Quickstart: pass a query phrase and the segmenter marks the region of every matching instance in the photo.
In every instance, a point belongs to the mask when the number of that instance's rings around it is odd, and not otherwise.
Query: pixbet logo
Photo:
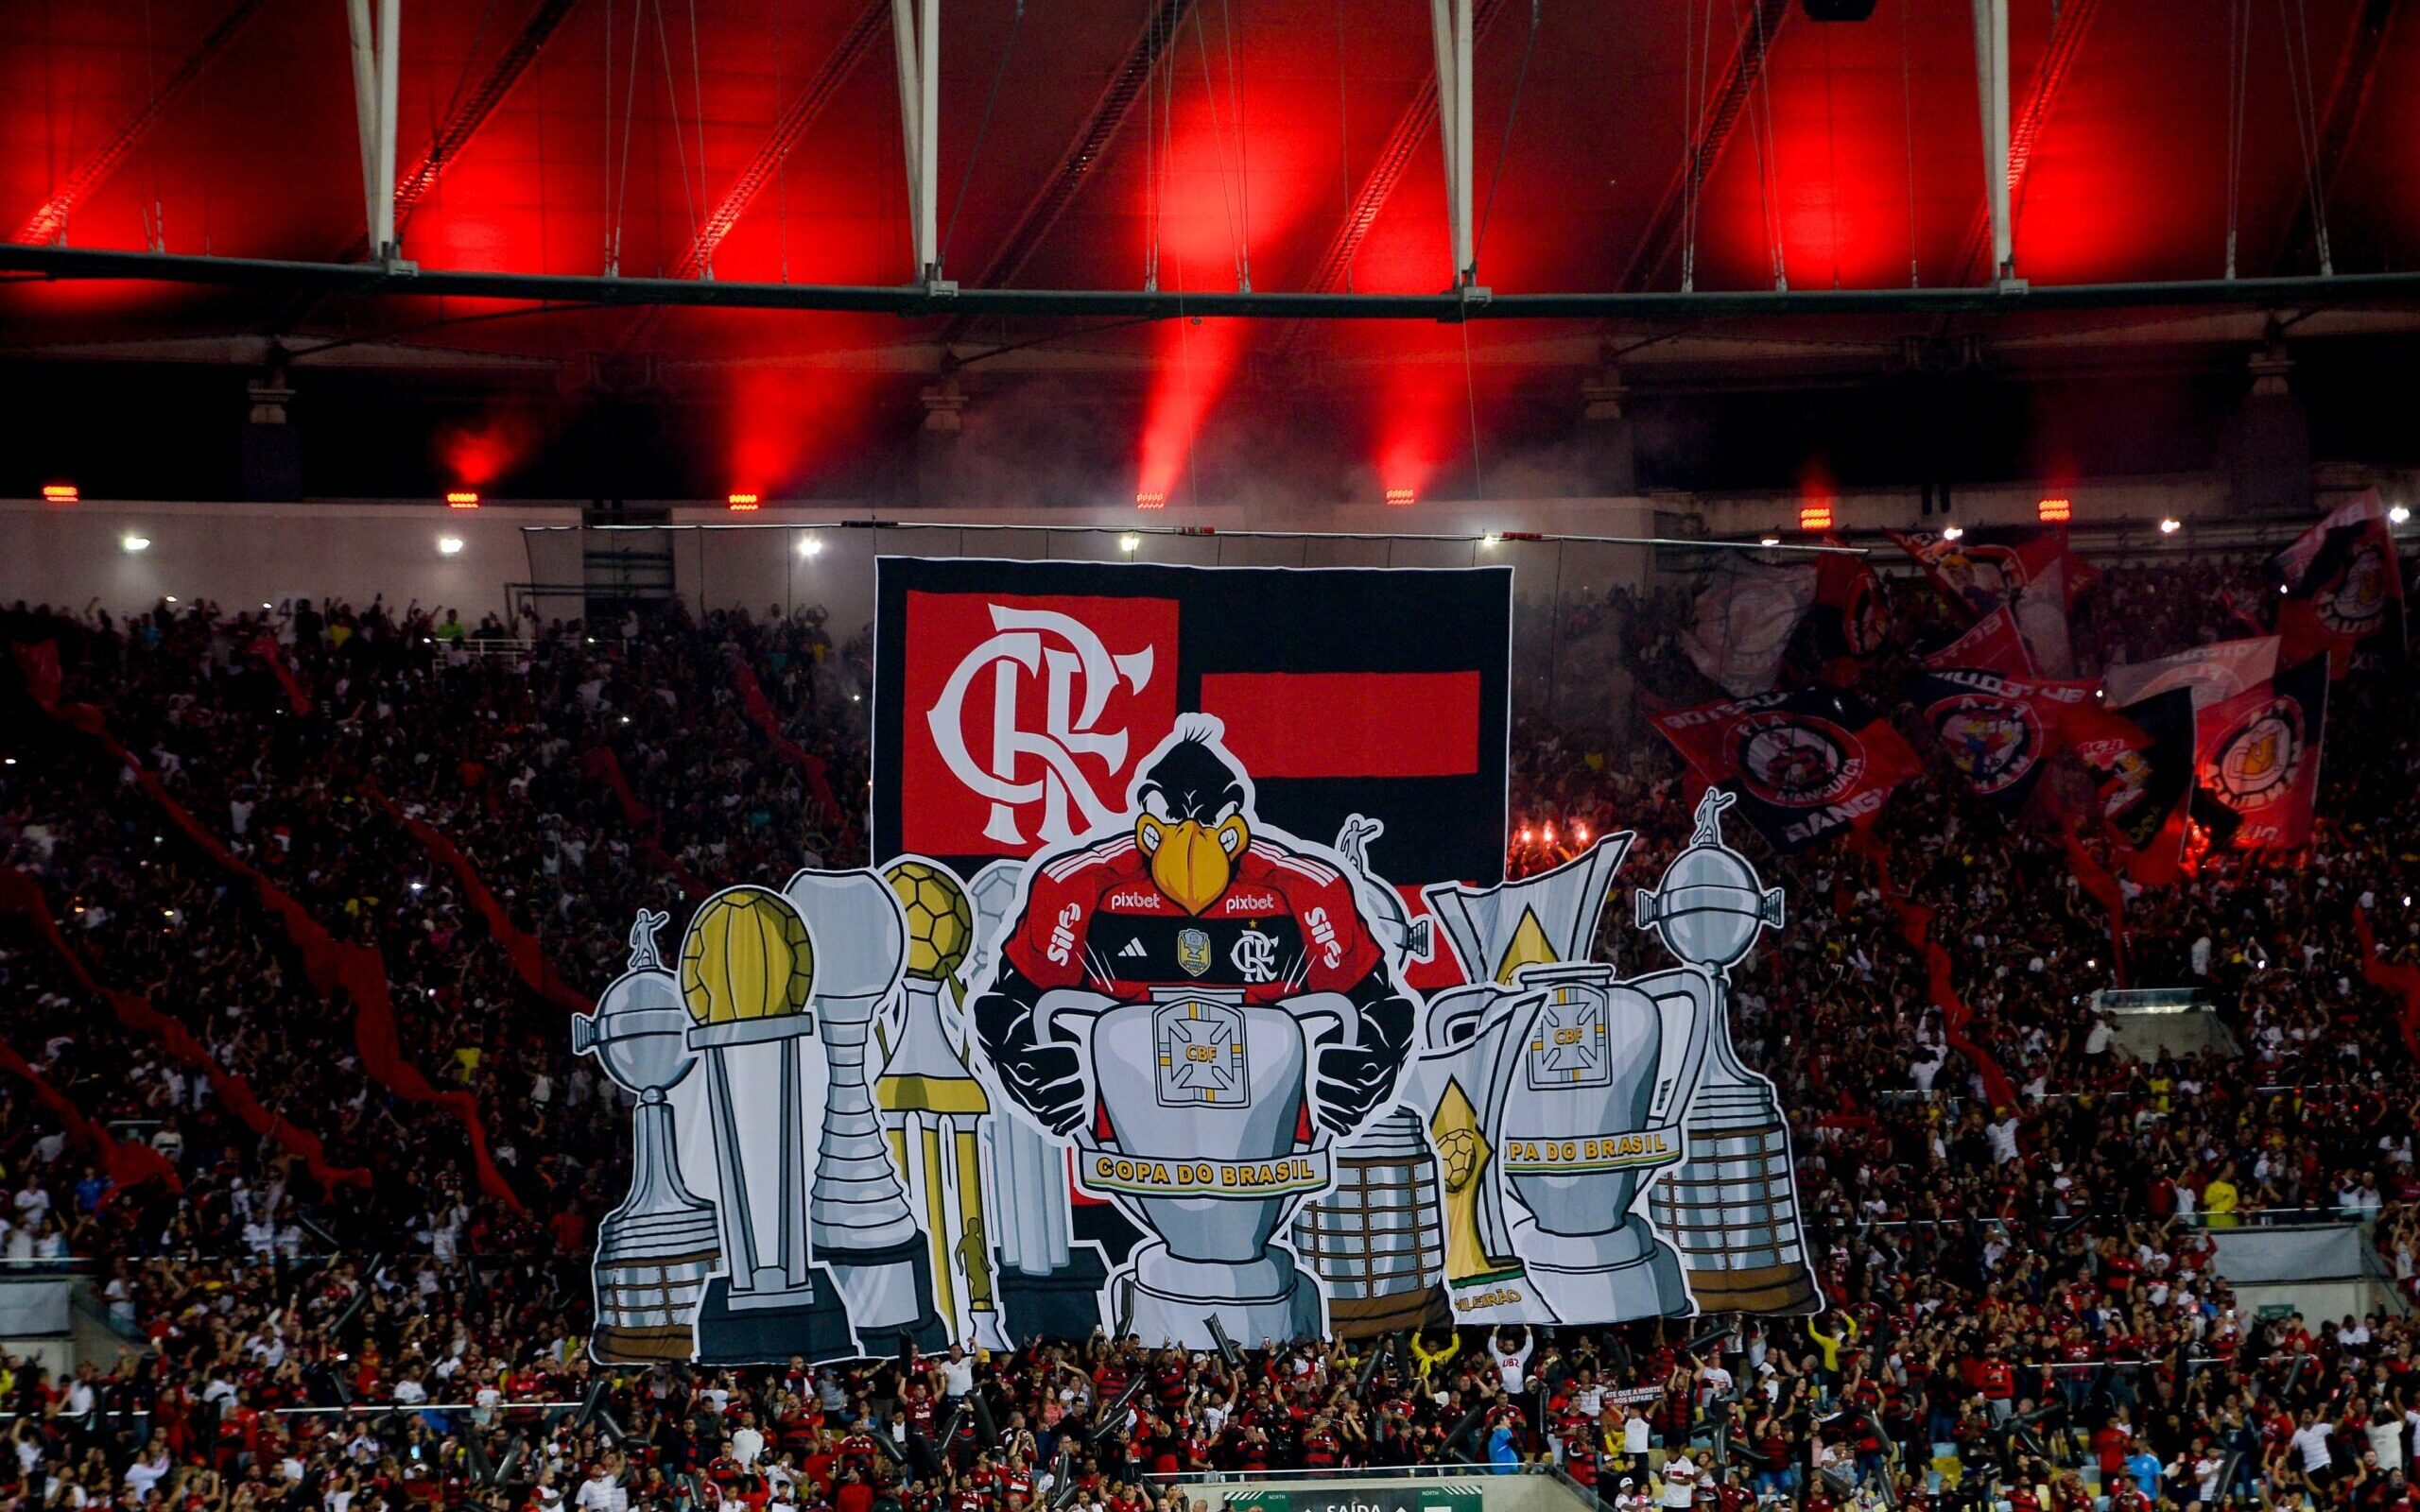
[[[1132,763],[1173,725],[1177,605],[1165,599],[920,593],[909,594],[904,791],[917,797],[902,808],[908,846],[937,855],[1027,854],[1115,823],[1122,815]]]

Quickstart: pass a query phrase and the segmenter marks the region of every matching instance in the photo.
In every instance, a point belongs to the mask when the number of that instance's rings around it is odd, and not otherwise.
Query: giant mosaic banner
[[[1597,947],[1634,835],[1616,832],[1547,874],[1504,880],[1512,580],[1509,570],[1288,570],[885,558],[879,565],[870,868],[740,882],[704,901],[675,939],[662,913],[633,922],[630,965],[573,1036],[635,1100],[631,1190],[599,1229],[592,1351],[601,1361],[786,1362],[1118,1331],[1198,1348],[1454,1323],[1598,1323],[1722,1310],[1810,1311],[1819,1303],[1797,1213],[1787,1125],[1772,1087],[1732,1052],[1725,984],[1785,908],[1721,833],[1728,793],[1709,791],[1687,844],[1616,920],[1624,974]]]

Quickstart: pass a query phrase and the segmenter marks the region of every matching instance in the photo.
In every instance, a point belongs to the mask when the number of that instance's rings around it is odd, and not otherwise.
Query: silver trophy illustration
[[[654,932],[669,921],[666,914],[640,909],[631,931],[628,968],[601,995],[593,1014],[574,1017],[571,1031],[574,1054],[594,1054],[609,1079],[635,1096],[631,1183],[624,1202],[602,1221],[594,1269],[596,1321],[590,1343],[591,1356],[601,1364],[628,1364],[689,1359],[693,1349],[692,1320],[719,1254],[716,1208],[687,1191],[679,1169],[673,1112],[666,1094],[691,1072],[698,1058],[683,1038],[691,1023],[677,979],[658,958]]]
[[[1337,1188],[1305,1203],[1293,1222],[1294,1250],[1326,1282],[1331,1330],[1340,1336],[1360,1338],[1450,1318],[1442,1288],[1445,1241],[1436,1158],[1424,1138],[1419,1113],[1397,1106],[1336,1148]],[[1389,954],[1409,961],[1428,961],[1434,954],[1434,919],[1409,918],[1402,895],[1373,868],[1369,850],[1385,833],[1382,821],[1354,813],[1342,824],[1335,845],[1374,936]]]
[[[1010,1334],[1017,1340],[1082,1338],[1100,1322],[1100,1297],[1109,1270],[1098,1244],[1072,1240],[1073,1211],[1065,1153],[1022,1119],[999,1110],[982,1125],[996,1193],[998,1270],[995,1278]],[[975,949],[960,968],[959,982],[971,986],[992,979],[1000,940],[1011,921],[1023,864],[995,860],[977,872],[965,888],[976,917]]]
[[[1442,1286],[1445,1244],[1438,1162],[1425,1137],[1419,1112],[1399,1105],[1335,1151],[1339,1183],[1334,1190],[1306,1203],[1293,1222],[1293,1249],[1326,1284],[1332,1333],[1346,1338],[1365,1337],[1451,1321]]]
[[[1527,1215],[1513,1221],[1511,1238],[1544,1305],[1559,1319],[1595,1321],[1685,1314],[1692,1310],[1677,1252],[1654,1233],[1639,1198],[1653,1176],[1684,1155],[1680,1119],[1704,1052],[1710,993],[1690,972],[1621,983],[1609,964],[1582,962],[1522,969],[1518,995],[1498,1004],[1479,1031],[1495,1039],[1490,1125],[1495,1131],[1498,1179]]]
[[[811,923],[819,948],[813,996],[829,1077],[810,1211],[813,1246],[838,1283],[854,1328],[869,1349],[886,1349],[902,1330],[926,1349],[945,1347],[946,1332],[934,1307],[931,1260],[890,1157],[866,1072],[866,1046],[873,1019],[902,980],[908,938],[900,903],[888,882],[873,869],[830,872],[802,869],[789,879],[782,895]]]
[[[696,1322],[696,1359],[713,1365],[831,1358],[856,1352],[849,1321],[832,1277],[813,1261],[807,1224],[808,1171],[814,1156],[805,1137],[807,1108],[820,1101],[821,1082],[804,1046],[817,1032],[817,1018],[806,1009],[814,989],[816,953],[805,920],[780,894],[746,885],[717,893],[700,904],[684,936],[680,967],[681,996],[692,1022],[686,1040],[704,1061],[706,1110],[715,1152],[725,1273],[709,1281]]]
[[[1314,1115],[1307,1145],[1298,1138],[1312,1093],[1307,1082],[1315,1047],[1351,1036],[1358,1020],[1346,999],[1315,992],[1272,1006],[1247,1003],[1243,990],[1164,986],[1144,1002],[1112,1005],[1092,993],[1065,990],[1045,994],[1036,1011],[1036,1032],[1079,1042],[1092,1110],[1076,1134],[1080,1180],[1110,1199],[1149,1235],[1110,1281],[1112,1312],[1131,1314],[1131,1332],[1150,1344],[1166,1338],[1191,1349],[1216,1348],[1211,1320],[1237,1342],[1317,1337],[1323,1326],[1319,1286],[1274,1240],[1303,1198],[1328,1187],[1331,1176],[1327,1135]],[[1130,1067],[1151,1067],[1150,1076],[1120,1073]],[[1105,1116],[1109,1136],[1095,1132]]]
[[[1636,926],[1658,931],[1668,950],[1703,974],[1711,993],[1709,1048],[1703,1076],[1686,1116],[1687,1160],[1651,1194],[1658,1227],[1679,1237],[1698,1304],[1705,1311],[1811,1313],[1822,1305],[1801,1228],[1788,1125],[1771,1082],[1741,1065],[1733,1047],[1727,1021],[1727,971],[1749,954],[1763,929],[1783,925],[1782,891],[1763,888],[1752,866],[1721,840],[1720,817],[1735,795],[1710,788],[1699,804],[1691,843],[1670,863],[1660,889],[1636,894]]]
[[[1523,968],[1586,959],[1616,875],[1634,837],[1622,832],[1601,837],[1590,850],[1555,869],[1488,889],[1447,884],[1424,888],[1423,895],[1471,984],[1430,998],[1423,1053],[1406,1069],[1405,1099],[1420,1115],[1439,1160],[1445,1236],[1443,1276],[1458,1320],[1551,1320],[1521,1281],[1526,1270],[1514,1248],[1500,1177],[1502,1134],[1494,1122],[1499,1059],[1508,1041],[1503,1026],[1481,1032],[1517,992],[1512,985]]]

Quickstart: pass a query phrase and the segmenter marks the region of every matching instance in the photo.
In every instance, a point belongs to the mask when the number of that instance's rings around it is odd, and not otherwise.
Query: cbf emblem
[[[1528,1057],[1528,1079],[1530,1089],[1540,1091],[1607,1085],[1611,1079],[1603,1004],[1588,999],[1557,1003],[1551,998],[1540,1007],[1531,1035]]]
[[[1208,971],[1212,960],[1209,937],[1203,930],[1188,928],[1180,932],[1177,941],[1177,958],[1179,966],[1190,976],[1201,977]]]
[[[1163,1108],[1206,1105],[1237,1108],[1249,1107],[1250,1088],[1241,1013],[1232,1005],[1213,1002],[1181,1001],[1165,1004],[1154,1012],[1154,1037],[1157,1048],[1158,1101]]]

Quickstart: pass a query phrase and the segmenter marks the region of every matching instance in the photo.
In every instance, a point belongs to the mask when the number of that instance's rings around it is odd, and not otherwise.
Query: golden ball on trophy
[[[962,885],[949,869],[929,862],[908,859],[893,863],[884,873],[902,905],[906,916],[908,949],[906,973],[909,978],[936,983],[952,979],[972,947],[974,931],[973,908]]]
[[[1459,1193],[1469,1185],[1477,1173],[1478,1165],[1478,1140],[1474,1130],[1458,1128],[1446,1132],[1434,1142],[1443,1166],[1443,1186],[1448,1193]]]
[[[813,951],[804,919],[781,894],[760,886],[739,885],[720,891],[702,903],[688,925],[681,952],[680,977],[683,999],[693,1020],[704,1025],[785,1016],[802,1011],[811,996],[814,968]]]

